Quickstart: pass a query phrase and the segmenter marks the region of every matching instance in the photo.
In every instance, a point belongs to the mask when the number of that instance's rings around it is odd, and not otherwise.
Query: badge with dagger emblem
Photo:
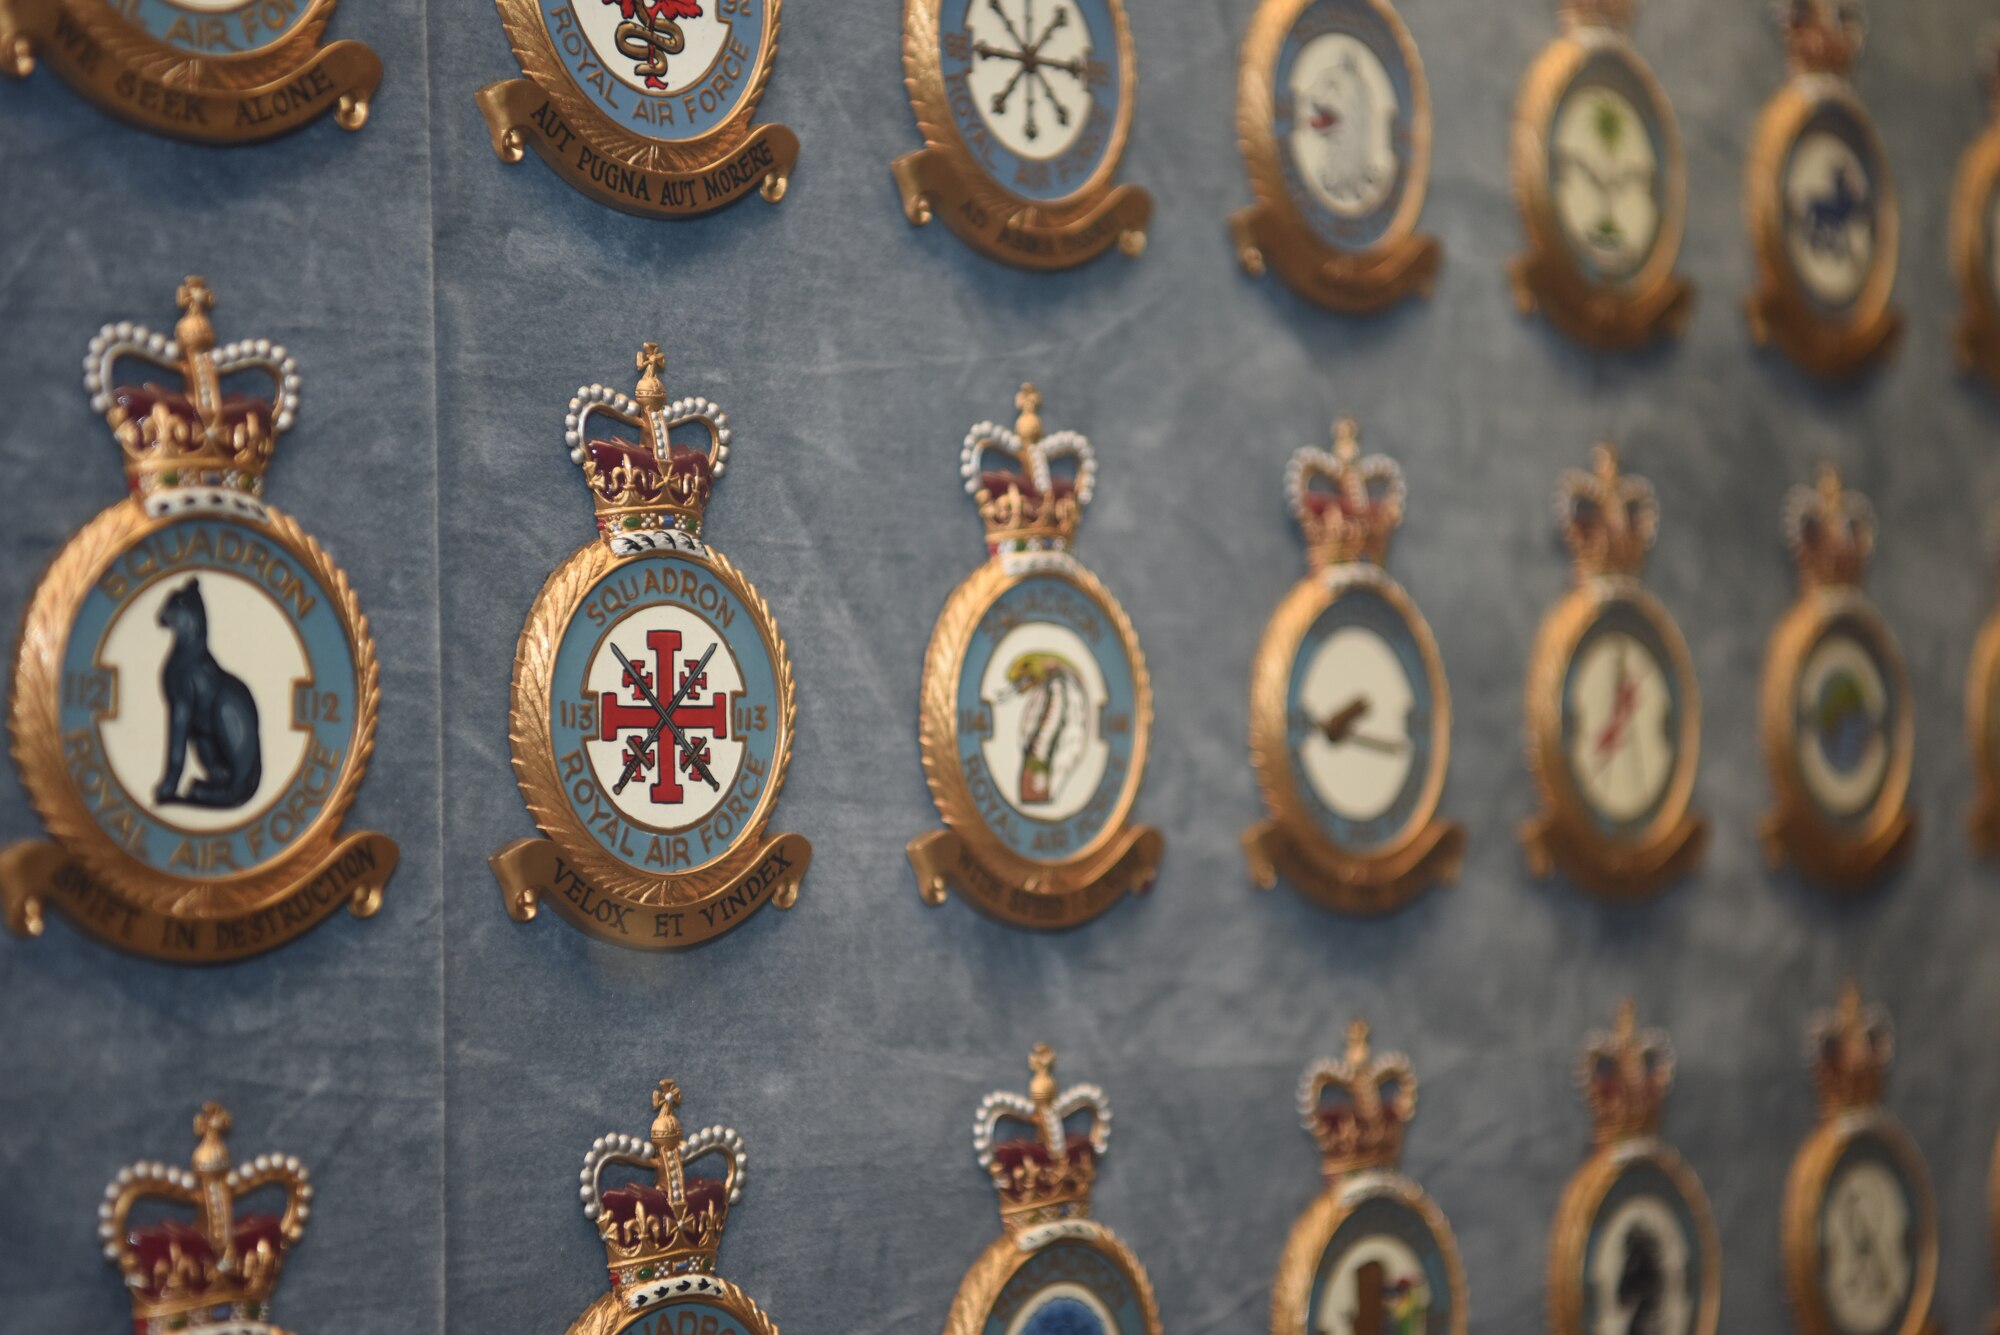
[[[547,581],[521,633],[513,680],[511,738],[515,770],[525,801],[546,837],[510,843],[490,859],[512,917],[529,922],[546,902],[579,929],[616,944],[657,950],[692,945],[735,927],[767,901],[790,908],[810,862],[810,845],[798,834],[765,834],[789,763],[795,708],[791,666],[771,612],[748,581],[701,536],[705,508],[728,463],[731,435],[724,412],[702,397],[667,401],[658,344],[647,343],[637,357],[639,384],[631,397],[599,385],[582,386],[570,403],[565,428],[570,457],[581,468],[595,508],[598,537],[579,548]],[[673,440],[676,430],[695,437],[691,445]]]

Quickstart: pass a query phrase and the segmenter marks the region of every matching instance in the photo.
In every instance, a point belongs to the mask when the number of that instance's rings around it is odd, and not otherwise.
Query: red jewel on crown
[[[565,436],[573,462],[581,466],[592,495],[599,531],[607,537],[636,530],[679,529],[698,536],[713,486],[726,470],[731,434],[725,413],[707,399],[694,397],[668,402],[660,374],[666,362],[657,343],[645,342],[635,361],[641,377],[631,397],[599,384],[581,387],[571,401],[565,421]],[[701,426],[707,435],[703,448],[674,443],[670,433],[683,426]],[[637,431],[638,440],[593,433],[594,422],[600,416]]]

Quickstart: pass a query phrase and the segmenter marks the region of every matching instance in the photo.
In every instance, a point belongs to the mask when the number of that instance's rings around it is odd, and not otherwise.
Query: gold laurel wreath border
[[[641,1319],[677,1304],[665,1302],[636,1311],[628,1311],[617,1292],[608,1292],[599,1296],[569,1327],[567,1335],[613,1335],[629,1329]],[[732,1283],[717,1276],[710,1276],[711,1281],[723,1288],[720,1295],[702,1295],[685,1300],[722,1308],[732,1317],[747,1324],[752,1335],[779,1335],[778,1327],[746,1293]]]
[[[1140,1301],[1143,1330],[1131,1335],[1162,1335],[1162,1325],[1150,1279],[1137,1257],[1116,1233],[1096,1220],[1080,1220],[1090,1231],[1086,1237],[1061,1237],[1035,1249],[1023,1251],[1013,1234],[994,1239],[968,1269],[957,1291],[945,1323],[944,1335],[982,1335],[992,1306],[1014,1274],[1051,1245],[1085,1245],[1111,1261],[1134,1287]]]
[[[1310,1307],[1312,1287],[1325,1255],[1340,1227],[1363,1204],[1373,1199],[1390,1198],[1419,1216],[1430,1232],[1445,1265],[1452,1304],[1452,1321],[1449,1335],[1468,1335],[1467,1284],[1456,1238],[1440,1207],[1415,1183],[1399,1173],[1386,1172],[1349,1202],[1352,1187],[1363,1185],[1350,1178],[1330,1184],[1296,1220],[1284,1246],[1272,1288],[1271,1335],[1309,1335],[1312,1330]]]
[[[1697,1175],[1671,1147],[1651,1136],[1617,1142],[1598,1149],[1579,1168],[1564,1189],[1551,1230],[1547,1285],[1551,1335],[1591,1335],[1584,1323],[1587,1279],[1584,1272],[1590,1235],[1608,1192],[1625,1173],[1640,1165],[1654,1166],[1673,1184],[1694,1221],[1702,1266],[1702,1281],[1695,1322],[1688,1335],[1715,1335],[1719,1320],[1721,1264],[1719,1240],[1706,1193]]]
[[[1840,1335],[1826,1308],[1822,1285],[1818,1216],[1833,1173],[1850,1144],[1864,1135],[1873,1135],[1888,1149],[1914,1190],[1921,1229],[1917,1276],[1908,1301],[1907,1314],[1895,1335],[1928,1335],[1935,1330],[1930,1316],[1938,1272],[1938,1224],[1932,1184],[1920,1150],[1899,1123],[1879,1106],[1843,1112],[1821,1122],[1800,1147],[1789,1170],[1784,1194],[1781,1238],[1786,1295],[1799,1325],[1799,1335]]]

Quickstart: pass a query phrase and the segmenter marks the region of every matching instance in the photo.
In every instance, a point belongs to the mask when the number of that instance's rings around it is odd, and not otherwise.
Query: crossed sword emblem
[[[651,751],[663,729],[671,730],[682,754],[687,758],[698,776],[712,788],[719,791],[720,786],[673,715],[701,676],[717,645],[712,642],[666,705],[662,704],[639,670],[614,642],[611,648],[641,696],[659,714],[640,747],[636,748],[612,791],[618,795],[638,772],[646,755]]]

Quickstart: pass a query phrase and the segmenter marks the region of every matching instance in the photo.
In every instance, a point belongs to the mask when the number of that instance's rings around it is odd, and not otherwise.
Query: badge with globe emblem
[[[1372,1053],[1369,1023],[1359,1018],[1349,1026],[1344,1057],[1313,1062],[1301,1078],[1297,1103],[1302,1125],[1319,1149],[1324,1190],[1297,1219],[1284,1246],[1272,1292],[1271,1335],[1465,1335],[1468,1328],[1467,1286],[1455,1237],[1445,1216],[1421,1187],[1398,1171],[1404,1135],[1416,1112],[1417,1082],[1410,1060],[1400,1053]]]
[[[1920,1148],[1882,1103],[1895,1038],[1885,1009],[1865,1003],[1851,982],[1834,1010],[1816,1016],[1807,1035],[1820,1121],[1794,1157],[1786,1182],[1781,1239],[1786,1287],[1799,1335],[1937,1335],[1932,1313],[1938,1270],[1938,1225],[1931,1183]]]
[[[474,96],[501,162],[519,163],[531,149],[570,186],[615,209],[650,218],[682,218],[714,211],[755,192],[774,205],[784,198],[800,150],[797,136],[783,124],[755,124],[755,112],[775,65],[781,0],[494,0],[523,77],[489,84]]]
[[[592,499],[598,532],[549,577],[523,627],[513,677],[510,738],[515,772],[526,804],[545,837],[515,840],[490,858],[511,917],[531,922],[545,903],[582,931],[622,946],[663,950],[697,944],[738,926],[767,902],[790,908],[810,864],[811,845],[799,834],[766,834],[789,765],[795,716],[794,684],[784,643],[767,604],[730,561],[702,537],[707,506],[731,459],[727,414],[702,397],[667,400],[660,346],[647,342],[637,355],[638,385],[630,397],[600,384],[582,386],[569,403],[564,436]]]
[[[1849,375],[1893,351],[1902,320],[1891,304],[1897,265],[1898,206],[1882,143],[1848,76],[1863,47],[1864,25],[1858,0],[1784,0],[1778,13],[1788,51],[1788,81],[1764,107],[1754,133],[1746,167],[1747,214],[1760,277],[1745,309],[1754,342],[1775,347],[1801,368],[1829,378]]]
[[[1003,1231],[966,1271],[945,1322],[945,1335],[1160,1335],[1162,1326],[1148,1275],[1138,1259],[1110,1228],[1091,1217],[1091,1194],[1108,1148],[1112,1110],[1103,1089],[1089,1083],[1059,1089],[1054,1076],[1055,1055],[1048,1045],[1037,1045],[1030,1054],[1032,1076],[1028,1095],[995,1091],[981,1100],[974,1122],[974,1154],[998,1195]]]
[[[1136,636],[1121,606],[1070,549],[1096,484],[1096,459],[1088,440],[1074,431],[1044,433],[1039,392],[1030,384],[1019,392],[1015,428],[982,421],[964,439],[959,469],[986,530],[987,561],[952,593],[938,619],[924,663],[919,740],[926,779],[946,828],[918,836],[907,848],[925,902],[941,906],[953,888],[990,915],[1017,926],[1058,929],[1087,921],[1153,881],[1165,846],[1161,831],[1130,820],[1145,769],[1152,710],[1149,676]]]
[[[1559,0],[1562,32],[1537,56],[1522,85],[1512,129],[1512,186],[1530,248],[1508,270],[1521,313],[1541,312],[1559,329],[1589,346],[1628,349],[1683,331],[1694,307],[1692,287],[1675,273],[1686,213],[1686,169],[1674,113],[1663,89],[1627,37],[1638,0]]]
[[[289,941],[345,907],[362,919],[376,914],[399,853],[386,835],[342,830],[373,753],[380,681],[373,640],[345,574],[296,521],[263,500],[265,475],[299,411],[301,381],[295,359],[265,338],[218,344],[209,316],[216,299],[203,278],[189,277],[176,294],[182,313],[170,337],[129,321],[105,326],[89,344],[84,384],[121,450],[129,494],[83,527],[54,559],[29,603],[16,655],[8,720],[21,781],[52,839],[17,843],[0,852],[0,902],[13,932],[39,937],[51,908],[83,931],[123,950],[181,964],[239,960]],[[123,378],[138,365],[178,383]]]
[[[43,60],[88,100],[128,123],[164,136],[216,145],[260,142],[293,132],[328,113],[347,131],[363,128],[383,72],[377,53],[357,40],[341,40],[322,46],[339,0],[0,0],[0,72],[26,79]]]
[[[1792,864],[1811,881],[1838,892],[1865,889],[1908,854],[1915,837],[1915,818],[1907,808],[1915,738],[1909,681],[1897,641],[1859,584],[1875,538],[1874,516],[1864,496],[1843,488],[1837,470],[1821,467],[1816,487],[1793,487],[1784,506],[1784,533],[1800,577],[1800,597],[1775,628],[1766,654],[1760,697],[1760,730],[1776,804],[1761,828],[1767,859],[1773,867]]]

